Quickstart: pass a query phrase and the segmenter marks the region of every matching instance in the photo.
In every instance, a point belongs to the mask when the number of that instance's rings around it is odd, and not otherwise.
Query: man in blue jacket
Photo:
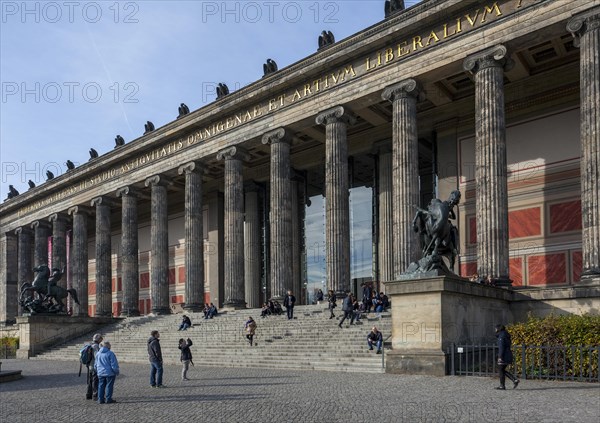
[[[150,379],[150,384],[152,387],[156,387],[160,388],[164,386],[162,385],[163,369],[163,361],[161,348],[159,340],[160,335],[158,330],[153,330],[149,339],[148,340],[148,352],[149,360],[151,364]]]
[[[495,328],[498,346],[498,358],[497,362],[499,370],[500,385],[495,389],[501,390],[505,390],[505,378],[508,377],[513,383],[513,390],[517,387],[520,382],[514,375],[506,370],[507,366],[513,363],[513,357],[511,349],[511,339],[509,334],[503,325],[497,324]]]
[[[114,384],[116,376],[119,374],[119,367],[117,359],[114,353],[110,350],[111,346],[110,342],[105,341],[97,354],[96,354],[94,366],[99,379],[98,390],[98,403],[101,404],[107,403],[108,404],[118,402],[112,399]]]

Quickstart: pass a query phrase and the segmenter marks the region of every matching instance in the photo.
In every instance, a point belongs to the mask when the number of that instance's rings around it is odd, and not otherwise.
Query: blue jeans
[[[104,403],[105,401],[110,402],[112,399],[114,384],[116,376],[99,376],[98,391],[98,403]]]
[[[294,308],[292,307],[287,307],[287,318],[289,319],[293,319],[293,314]]]
[[[178,330],[188,330],[186,329],[190,327],[187,323],[182,323],[179,328]]]
[[[371,350],[373,348],[373,344],[376,344],[377,348],[377,350],[381,350],[382,345],[382,341],[380,340],[375,342],[370,339],[368,339],[368,345]]]
[[[163,368],[162,362],[151,362],[150,381],[150,385],[153,386],[161,386],[162,384]]]

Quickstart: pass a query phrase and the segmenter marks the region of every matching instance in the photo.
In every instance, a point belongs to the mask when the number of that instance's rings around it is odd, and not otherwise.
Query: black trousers
[[[294,310],[293,306],[288,306],[287,309],[287,318],[289,319],[293,319],[293,308]]]
[[[88,369],[87,380],[87,391],[86,398],[97,399],[98,393],[98,387],[99,381],[98,376],[94,369]]]
[[[343,322],[348,318],[350,318],[351,322],[350,324],[353,324],[355,317],[353,310],[349,310],[351,311],[344,311],[344,316],[341,321],[340,320],[339,326],[342,326]]]
[[[507,371],[506,370],[506,369],[508,365],[506,364],[501,364],[503,365],[498,365],[499,371],[500,385],[501,387],[505,387],[505,379],[506,377],[514,383],[517,379],[513,374]]]

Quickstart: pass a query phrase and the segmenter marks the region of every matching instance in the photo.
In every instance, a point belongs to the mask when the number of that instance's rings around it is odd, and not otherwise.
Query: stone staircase
[[[325,305],[295,306],[293,320],[289,321],[285,315],[261,318],[259,309],[229,311],[209,320],[203,319],[202,313],[186,313],[194,325],[186,331],[177,331],[181,320],[181,314],[161,316],[145,316],[128,318],[99,330],[106,340],[111,342],[112,348],[120,362],[147,363],[147,341],[152,330],[159,330],[164,364],[180,364],[180,352],[177,347],[179,338],[191,338],[194,344],[191,349],[194,363],[200,366],[276,368],[287,369],[383,373],[382,356],[368,351],[366,337],[372,326],[377,326],[382,332],[385,340],[391,333],[391,314],[386,313],[363,315],[361,323],[350,326],[346,320],[343,330],[338,327],[341,310],[336,309],[336,319],[329,319],[329,313]],[[37,355],[31,359],[75,361],[82,346],[91,340],[92,333]],[[257,345],[250,347],[246,340],[243,325],[250,315],[257,321],[258,326],[254,340]]]

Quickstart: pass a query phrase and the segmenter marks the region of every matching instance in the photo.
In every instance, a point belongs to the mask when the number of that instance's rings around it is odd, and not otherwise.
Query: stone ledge
[[[584,298],[600,298],[600,283],[596,285],[573,286],[558,288],[551,287],[529,288],[520,288],[515,290],[513,301],[525,301],[538,300],[561,299]]]

